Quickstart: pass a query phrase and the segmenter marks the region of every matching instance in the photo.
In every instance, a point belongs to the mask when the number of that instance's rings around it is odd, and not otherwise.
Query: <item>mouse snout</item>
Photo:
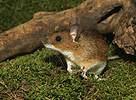
[[[46,38],[48,41],[49,37],[49,36],[47,36]]]
[[[52,37],[48,36],[47,37],[47,43],[49,44],[53,44]]]
[[[46,37],[46,43],[44,41],[44,45],[45,44],[49,44],[49,37]]]

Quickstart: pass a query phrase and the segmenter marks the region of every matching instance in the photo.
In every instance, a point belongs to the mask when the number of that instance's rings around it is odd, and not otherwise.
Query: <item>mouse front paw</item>
[[[84,79],[88,79],[87,75],[83,73],[81,75]]]
[[[82,72],[81,75],[84,79],[88,79],[87,74],[86,76],[87,69],[86,71],[85,67],[81,67]]]
[[[71,68],[68,67],[67,70],[70,74],[71,73],[73,72]]]
[[[73,72],[72,67],[74,65],[71,61],[67,60],[66,59],[67,65],[67,70],[70,74],[71,73]]]

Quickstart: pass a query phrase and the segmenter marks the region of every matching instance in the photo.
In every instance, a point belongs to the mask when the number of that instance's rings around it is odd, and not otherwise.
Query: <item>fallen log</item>
[[[132,55],[135,55],[136,47],[136,9],[133,5],[131,6],[126,9],[125,9],[120,18],[117,25],[116,29],[114,31],[114,43],[118,45],[117,46],[125,51],[125,53]]]
[[[81,30],[81,31],[94,29],[98,30],[101,34],[104,33],[106,34],[114,32],[114,30],[117,30],[116,26],[119,25],[118,23],[122,16],[126,10],[124,10],[128,8],[132,5],[131,0],[86,0],[81,4],[77,7],[66,10],[59,12],[39,12],[35,14],[34,13],[33,19],[23,24],[9,30],[0,34],[0,61],[2,61],[8,58],[21,54],[25,53],[29,53],[39,48],[43,47],[41,40],[42,41],[46,41],[46,36],[52,32],[57,31],[69,30],[70,26],[72,22],[79,21],[79,26]],[[114,42],[118,45],[120,43],[116,42]],[[116,37],[115,41],[119,40]],[[116,32],[117,34],[121,32]]]

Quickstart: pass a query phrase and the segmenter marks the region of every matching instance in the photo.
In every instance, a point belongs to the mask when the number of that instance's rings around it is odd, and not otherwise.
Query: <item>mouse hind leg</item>
[[[100,75],[103,71],[105,68],[107,64],[107,62],[101,62],[98,64],[98,68],[95,73],[96,75]]]
[[[106,60],[105,62],[101,62],[98,64],[98,68],[97,69],[94,73],[95,75],[95,79],[99,79],[98,75],[100,75],[103,71],[105,68],[107,64]],[[100,80],[101,80],[101,79],[100,78]]]
[[[98,79],[98,75],[100,75],[106,66],[106,62],[105,61],[101,62],[103,61],[95,61],[94,63],[94,61],[91,63],[87,63],[81,68],[82,72],[82,74],[81,74],[83,78],[87,79],[88,78],[87,75],[86,75],[88,70],[89,70],[93,73],[95,74],[95,78]]]
[[[87,79],[88,78],[87,75],[87,71],[91,69],[89,68],[92,68],[96,66],[97,64],[98,66],[98,62],[90,61],[92,62],[88,61],[90,62],[84,62],[81,64],[82,68],[81,66],[82,73],[81,74],[83,78]]]

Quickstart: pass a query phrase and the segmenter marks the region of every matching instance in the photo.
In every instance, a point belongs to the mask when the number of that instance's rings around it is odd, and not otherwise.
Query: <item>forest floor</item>
[[[71,75],[66,70],[66,65],[62,58],[56,52],[43,48],[42,50],[38,50],[29,55],[19,56],[11,60],[3,61],[5,62],[0,63],[0,100],[24,100],[22,99],[29,100],[85,100],[114,100],[112,99],[121,100],[136,100],[136,60],[129,59],[123,58],[115,60],[109,61],[106,69],[100,77],[104,79],[100,81],[94,79],[92,75],[89,76],[89,80],[83,80],[80,76],[75,74]],[[81,0],[11,0],[0,0],[0,32],[5,31],[13,27],[23,23],[31,19],[34,13],[40,11],[59,11],[73,7],[81,3]],[[111,44],[111,49],[109,52],[110,55],[113,51]]]

